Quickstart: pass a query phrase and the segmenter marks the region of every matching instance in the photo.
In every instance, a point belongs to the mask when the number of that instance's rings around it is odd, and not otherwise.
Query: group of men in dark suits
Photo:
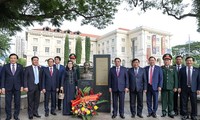
[[[14,54],[10,54],[9,58],[10,62],[2,67],[0,68],[1,72],[0,74],[1,78],[0,83],[0,94],[5,94],[5,102],[6,120],[8,120],[12,119],[11,106],[13,95],[14,97],[14,112],[13,116],[15,120],[20,120],[18,116],[19,116],[20,110],[20,102],[21,92],[23,91],[27,92],[28,100],[28,118],[31,119],[34,117],[40,118],[41,117],[38,112],[38,110],[40,99],[40,93],[42,92],[44,93],[45,103],[44,101],[45,116],[48,117],[49,115],[49,111],[52,115],[56,115],[55,108],[56,110],[56,101],[58,101],[57,106],[58,104],[58,110],[61,110],[61,100],[56,100],[56,94],[60,92],[61,92],[59,88],[60,88],[61,78],[62,75],[65,70],[64,66],[60,64],[61,59],[58,55],[54,59],[52,58],[47,59],[48,67],[44,67],[39,65],[39,58],[36,56],[31,57],[32,65],[28,66],[24,69],[23,66],[17,63],[18,58],[17,54],[12,53]],[[76,58],[75,54],[70,54],[69,58],[70,60],[72,55],[72,59]],[[49,102],[49,98],[51,98],[51,110],[49,110]]]
[[[112,93],[113,111],[112,119],[113,119],[117,116],[118,106],[118,98],[119,100],[119,113],[121,118],[123,119],[125,118],[124,113],[124,102],[125,92],[129,91],[130,99],[130,110],[133,118],[137,115],[138,117],[143,118],[142,114],[143,104],[143,93],[146,93],[148,114],[147,117],[151,117],[155,118],[157,117],[156,113],[158,106],[158,96],[160,91],[161,93],[162,114],[161,117],[165,117],[167,115],[172,118],[180,113],[182,116],[182,120],[189,119],[188,108],[187,109],[189,97],[190,98],[192,111],[190,115],[192,120],[197,120],[196,115],[197,117],[197,94],[200,94],[200,72],[198,68],[193,67],[194,58],[189,56],[185,59],[186,65],[185,67],[182,63],[182,56],[176,56],[176,64],[172,66],[171,64],[172,56],[169,54],[164,54],[163,57],[164,65],[160,67],[156,65],[156,58],[153,56],[149,57],[148,61],[150,65],[143,68],[139,67],[140,60],[136,58],[132,60],[132,68],[128,69],[128,70],[124,67],[120,65],[122,60],[119,58],[115,58],[115,66],[110,69],[108,81],[109,85],[109,92]],[[178,100],[178,96],[180,93],[180,102]],[[136,100],[137,102],[137,110],[136,107]],[[178,105],[180,103],[180,110]]]

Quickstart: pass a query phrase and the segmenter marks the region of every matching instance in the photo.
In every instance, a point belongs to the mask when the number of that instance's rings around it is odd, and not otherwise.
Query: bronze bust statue
[[[84,64],[84,71],[81,75],[81,79],[84,80],[93,80],[92,72],[89,71],[90,63],[86,62]]]

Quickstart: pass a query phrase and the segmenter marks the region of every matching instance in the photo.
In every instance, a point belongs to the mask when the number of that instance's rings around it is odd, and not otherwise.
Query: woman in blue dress
[[[77,86],[77,74],[75,70],[73,68],[73,63],[70,59],[67,63],[66,67],[66,71],[64,73],[62,77],[61,88],[62,92],[64,89],[64,93],[63,108],[63,115],[72,115],[71,103],[72,102],[70,101],[75,99],[75,97]]]

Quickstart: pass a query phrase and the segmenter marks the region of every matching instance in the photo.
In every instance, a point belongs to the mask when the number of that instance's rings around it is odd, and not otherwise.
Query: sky
[[[78,31],[78,30],[83,33],[87,33],[91,34],[102,35],[114,30],[118,28],[122,28],[133,29],[137,27],[144,26],[169,32],[173,35],[171,39],[171,46],[174,46],[180,44],[185,44],[189,39],[189,35],[191,41],[200,41],[200,33],[197,32],[197,23],[196,19],[191,17],[187,17],[181,20],[178,20],[174,18],[167,15],[163,15],[161,11],[155,10],[151,10],[144,13],[141,13],[140,9],[138,8],[133,9],[135,10],[129,11],[128,11],[124,9],[126,5],[122,4],[124,5],[119,6],[118,13],[116,13],[115,18],[113,21],[114,24],[107,26],[107,28],[100,30],[90,25],[85,25],[81,26],[81,18],[76,21],[68,22],[70,21],[64,21],[62,26],[60,28],[64,30]],[[28,30],[36,28],[42,28],[48,26],[52,28],[56,28],[51,26],[52,25],[47,22],[46,21],[43,25],[43,26],[36,24],[33,26],[27,28],[24,30]],[[25,36],[25,32],[22,32],[17,34],[20,35]]]

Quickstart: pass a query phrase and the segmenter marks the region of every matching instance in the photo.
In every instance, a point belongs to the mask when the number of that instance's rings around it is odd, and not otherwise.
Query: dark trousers
[[[119,113],[120,115],[124,115],[124,104],[125,92],[123,91],[119,91],[115,92],[112,92],[113,106],[113,115],[117,115],[118,107],[118,98],[119,100]]]
[[[183,114],[181,107],[182,109],[182,104],[181,93],[180,96],[180,101],[178,103],[178,99],[179,99],[178,96],[179,95],[178,92],[175,92],[174,95],[174,112],[177,113],[178,113],[180,109],[180,113],[182,116],[182,112]],[[180,102],[180,107],[178,107],[178,104]]]
[[[62,100],[58,98],[58,102],[57,103],[58,108],[61,108],[61,102],[62,102]],[[59,88],[58,95],[59,95],[59,93],[61,93],[61,90]],[[60,87],[59,87],[60,88]]]
[[[27,94],[28,96],[28,114],[31,118],[33,115],[33,114],[38,115],[38,110],[40,99],[40,94],[39,85],[34,84],[33,87],[34,85],[34,89],[30,91],[29,90]]]
[[[146,93],[147,99],[147,103],[148,113],[151,114],[156,114],[156,112],[158,108],[158,90],[153,90],[152,85],[149,85],[148,83],[147,95]],[[153,109],[152,106],[152,97],[153,99]]]
[[[46,91],[45,96],[45,104],[44,102],[45,113],[49,113],[49,99],[51,95],[51,112],[55,112],[56,106],[56,91]]]
[[[129,95],[130,95],[130,106],[131,114],[134,115],[136,114],[136,97],[137,99],[137,113],[138,115],[142,115],[143,103],[143,91],[139,92],[135,91],[131,91]]]
[[[190,98],[191,106],[191,111],[192,109],[191,114],[191,116],[197,116],[197,93],[196,92],[192,92],[190,87],[185,88],[184,90],[182,89],[181,93],[182,105],[183,115],[189,115],[188,112],[188,106],[187,108],[188,104],[188,98]]]
[[[21,99],[20,101],[21,94],[20,90],[16,90],[13,88],[14,89],[7,91],[9,90],[6,90],[5,97],[5,109],[7,117],[7,118],[11,119],[12,118],[11,111],[12,107],[11,109],[12,103],[12,99],[14,95],[14,109],[15,107],[14,112],[14,118],[18,118],[20,111],[20,103]]]

